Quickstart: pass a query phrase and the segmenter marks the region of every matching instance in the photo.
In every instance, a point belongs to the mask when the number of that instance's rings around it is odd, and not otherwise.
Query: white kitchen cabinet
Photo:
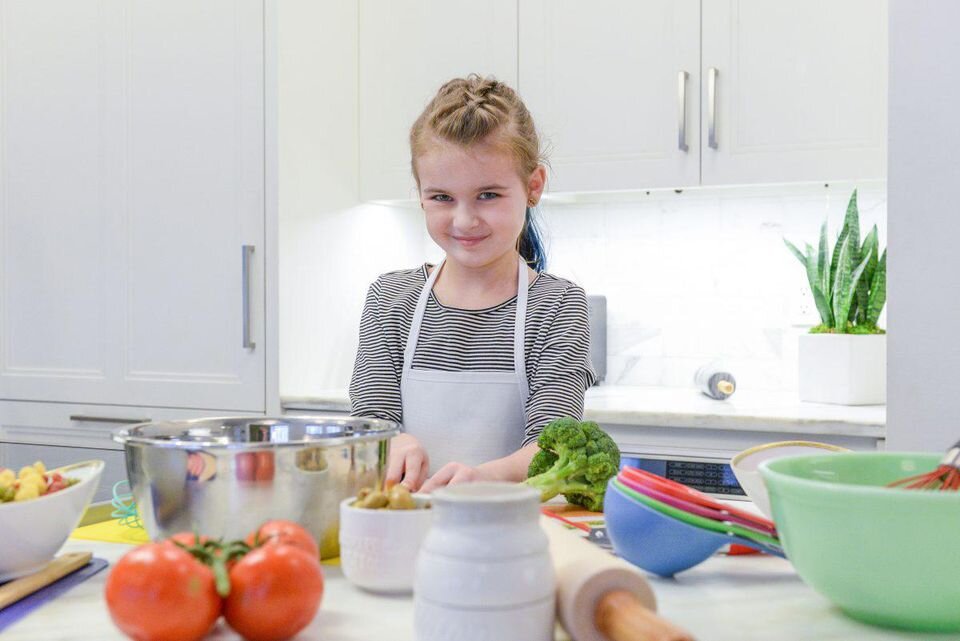
[[[581,0],[519,0],[519,89],[549,150],[550,191],[583,191],[692,185],[699,182],[700,161],[699,102],[700,70],[700,0],[600,0],[588,3]]]
[[[0,399],[9,400],[263,412],[266,407],[265,290],[268,246],[265,164],[264,0],[113,2],[74,0],[35,2],[0,0],[0,256]]]
[[[773,3],[760,0],[604,0],[588,3],[571,0],[519,0],[519,89],[551,146],[552,191],[581,191],[826,180],[883,178],[885,173],[887,26],[886,2],[873,0],[785,0]]]
[[[361,200],[416,199],[415,183],[411,173],[408,137],[411,125],[441,85],[449,79],[475,73],[485,76],[491,75],[513,86],[517,85],[517,0],[489,0],[481,3],[468,0],[419,0],[415,2],[396,2],[392,0],[359,0],[359,188]]]
[[[761,0],[705,0],[702,5],[702,185],[823,180],[884,179],[886,162],[888,38],[887,2],[880,0],[796,0],[772,2]],[[715,119],[716,145],[711,145],[708,133],[712,111]],[[716,69],[714,102],[710,95],[710,69]]]

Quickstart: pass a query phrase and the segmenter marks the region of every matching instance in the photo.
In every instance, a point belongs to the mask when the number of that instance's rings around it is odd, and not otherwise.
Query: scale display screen
[[[745,493],[739,484],[729,464],[717,462],[690,460],[672,460],[630,457],[623,457],[622,464],[633,466],[683,484],[709,494],[739,496],[745,496]]]

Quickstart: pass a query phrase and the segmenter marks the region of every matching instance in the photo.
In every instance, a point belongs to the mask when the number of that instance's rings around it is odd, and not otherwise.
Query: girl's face
[[[500,146],[484,141],[467,148],[437,138],[416,161],[421,203],[425,213],[428,234],[446,252],[448,260],[470,268],[484,267],[516,256],[517,240],[523,228],[528,199],[538,201],[544,187],[545,169],[539,166],[525,182],[518,174],[516,163],[511,154]]]

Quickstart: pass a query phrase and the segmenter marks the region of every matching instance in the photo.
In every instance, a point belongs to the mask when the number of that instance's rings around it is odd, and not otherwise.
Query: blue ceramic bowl
[[[693,526],[656,511],[630,498],[618,490],[612,480],[608,483],[604,501],[604,509],[607,532],[617,554],[628,561],[647,571],[661,576],[668,577],[701,563],[731,540],[725,535]]]

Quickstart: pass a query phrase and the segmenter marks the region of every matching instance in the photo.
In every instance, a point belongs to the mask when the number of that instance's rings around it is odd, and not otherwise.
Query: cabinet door
[[[551,191],[582,191],[694,185],[699,182],[699,133],[700,39],[699,0],[602,0],[587,3],[580,0],[520,0],[519,23],[519,88],[550,150]]]
[[[710,184],[881,178],[885,176],[886,107],[887,97],[887,2],[880,0],[703,0],[702,184]],[[716,69],[715,103],[710,100],[710,68]],[[710,142],[711,104],[715,115],[715,146]]]
[[[0,398],[255,411],[264,409],[263,301],[264,223],[263,5],[261,0],[170,1],[146,3],[105,3],[89,0],[0,3],[2,89],[0,93],[0,243]],[[254,246],[245,299],[241,247]],[[243,313],[250,309],[251,348],[243,345]]]
[[[415,199],[417,195],[411,171],[408,139],[410,128],[429,100],[446,80],[471,74],[491,75],[515,87],[517,78],[517,0],[420,0],[416,2],[396,2],[392,0],[361,0],[359,6],[359,187],[361,200]]]

